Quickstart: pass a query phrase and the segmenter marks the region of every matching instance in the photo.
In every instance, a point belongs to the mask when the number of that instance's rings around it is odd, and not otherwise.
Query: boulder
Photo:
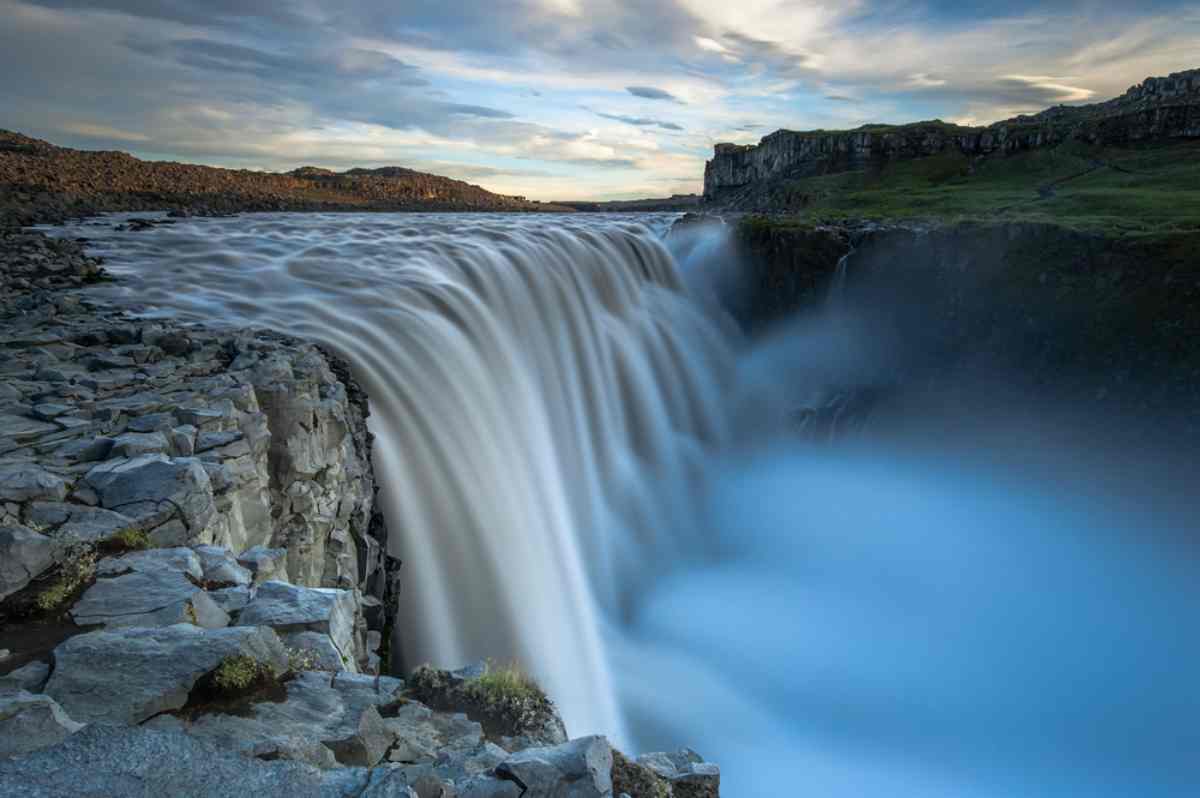
[[[37,693],[41,692],[50,675],[50,668],[48,664],[38,661],[34,661],[5,675],[0,677],[0,692],[10,692],[23,691],[29,693]]]
[[[147,454],[162,454],[168,451],[169,445],[166,436],[161,432],[127,432],[114,438],[110,456],[117,457],[131,458]]]
[[[351,591],[326,588],[307,588],[271,580],[259,586],[253,600],[242,611],[237,622],[239,626],[269,626],[282,633],[287,632],[313,631],[329,635],[342,657],[347,669],[356,670],[357,653],[354,641],[356,610],[354,595]]]
[[[286,563],[287,559],[287,550],[282,548],[273,549],[262,546],[256,546],[237,556],[237,562],[252,573],[254,584],[260,584],[267,581],[287,581]]]
[[[114,576],[129,572],[173,571],[187,574],[197,581],[203,580],[202,562],[193,550],[183,547],[173,547],[131,552],[117,557],[106,557],[98,563],[96,573],[101,576]]]
[[[69,612],[75,623],[82,626],[102,625],[108,628],[169,626],[188,622],[211,630],[229,625],[229,616],[199,587],[182,571],[161,567],[153,567],[116,576],[100,576]]]
[[[223,610],[232,616],[240,612],[253,598],[253,589],[247,586],[237,586],[209,591],[209,597]]]
[[[34,464],[28,463],[0,464],[0,501],[20,502],[41,500],[52,501],[62,501],[68,493],[67,484],[64,479]],[[58,429],[53,425],[49,425],[54,430]]]
[[[73,733],[82,729],[83,725],[72,720],[52,698],[44,695],[36,695],[26,692],[0,693],[0,760],[28,753],[57,744]],[[13,792],[4,794],[18,795],[23,793]]]
[[[287,667],[287,657],[281,642],[271,628],[255,627],[205,629],[185,623],[163,628],[125,628],[93,632],[69,638],[54,650],[54,670],[44,692],[57,700],[72,717],[84,722],[137,723],[163,711],[181,708],[198,679],[218,666],[227,656],[248,655],[282,673]]]
[[[54,545],[51,539],[27,528],[19,526],[0,527],[0,600],[22,589],[31,581],[54,563]]]
[[[213,492],[208,475],[200,462],[190,458],[172,459],[160,454],[145,454],[129,459],[118,459],[107,461],[91,469],[84,478],[85,483],[97,492],[101,506],[138,519],[147,528],[160,525],[174,518],[182,523],[191,538],[199,542],[215,511]]]
[[[296,752],[311,752],[316,745],[326,747],[342,765],[373,766],[381,760],[395,740],[395,734],[384,721],[376,707],[395,702],[404,683],[397,679],[347,674],[331,675],[319,672],[303,672],[286,683],[286,698],[280,702],[266,701],[253,704],[237,714],[206,714],[182,723],[181,727],[189,734],[221,746],[254,756],[297,758]]]
[[[522,789],[522,798],[612,798],[611,772],[613,763],[612,751],[607,739],[600,735],[579,738],[553,747],[532,748],[513,754],[494,769],[497,777],[516,782]]]
[[[137,527],[135,520],[119,513],[101,508],[65,502],[34,502],[29,506],[28,517],[29,523],[53,529],[55,539],[74,542],[99,543]]]
[[[193,549],[203,568],[202,578],[205,582],[223,584],[229,586],[249,585],[253,580],[253,575],[250,570],[239,564],[229,550],[215,546],[198,546]]]
[[[282,633],[281,638],[288,651],[293,667],[301,670],[339,672],[347,670],[341,654],[328,634],[310,631]]]

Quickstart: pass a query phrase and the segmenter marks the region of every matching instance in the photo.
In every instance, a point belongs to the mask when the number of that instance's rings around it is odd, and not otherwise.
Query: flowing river
[[[721,766],[727,796],[1184,796],[1200,786],[1200,647],[1193,469],[1147,451],[1114,453],[1039,425],[986,418],[966,427],[907,408],[827,442],[795,434],[796,409],[823,407],[831,378],[879,371],[863,341],[831,317],[748,341],[722,308],[738,267],[719,229],[669,234],[671,215],[263,214],[187,220],[141,232],[115,231],[116,217],[62,227],[55,234],[86,237],[120,281],[101,290],[113,300],[189,321],[273,328],[327,345],[348,360],[368,394],[391,554],[404,561],[397,634],[406,668],[427,662],[454,668],[481,658],[519,662],[533,672],[560,707],[571,736],[600,732],[634,752],[690,745]]]

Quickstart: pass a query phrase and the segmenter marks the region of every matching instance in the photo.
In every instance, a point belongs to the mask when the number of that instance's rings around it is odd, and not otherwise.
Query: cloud
[[[649,118],[627,116],[618,114],[613,114],[596,111],[591,111],[600,117],[639,127],[655,127],[672,131],[684,131],[683,127],[675,123]]]
[[[670,101],[672,102],[683,103],[679,98],[669,92],[658,88],[647,86],[635,86],[626,86],[626,91],[635,96],[646,99]]]
[[[69,122],[61,126],[62,131],[89,138],[103,139],[130,142],[144,142],[150,140],[148,136],[140,133],[132,132],[101,124],[94,124],[82,122]]]

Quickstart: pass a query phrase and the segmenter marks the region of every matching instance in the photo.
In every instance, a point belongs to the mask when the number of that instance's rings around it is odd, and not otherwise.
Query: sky
[[[1079,104],[1115,97],[1146,77],[1200,67],[1200,0],[1066,1],[986,0],[383,0],[0,0],[0,126],[80,149],[123,149],[141,157],[257,169],[399,165],[463,179],[494,191],[545,200],[650,197],[701,191],[704,164],[716,142],[754,143],[775,129],[845,129],[869,122],[900,123],[932,118],[981,124],[1062,103]]]

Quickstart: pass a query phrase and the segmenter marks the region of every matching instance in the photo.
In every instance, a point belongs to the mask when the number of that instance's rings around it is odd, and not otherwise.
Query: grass
[[[885,162],[865,170],[783,181],[770,189],[775,205],[796,210],[798,218],[812,222],[857,219],[900,221],[949,221],[972,220],[1052,222],[1084,231],[1102,231],[1121,234],[1200,229],[1200,142],[1188,141],[1116,149],[1071,142],[1055,147],[973,160],[957,152],[916,159]]]
[[[407,681],[409,693],[419,701],[439,710],[462,712],[483,724],[485,732],[491,736],[539,735],[556,720],[554,705],[535,681],[517,665],[498,667],[488,661],[484,674],[457,684],[449,673],[426,665],[415,669]]]

